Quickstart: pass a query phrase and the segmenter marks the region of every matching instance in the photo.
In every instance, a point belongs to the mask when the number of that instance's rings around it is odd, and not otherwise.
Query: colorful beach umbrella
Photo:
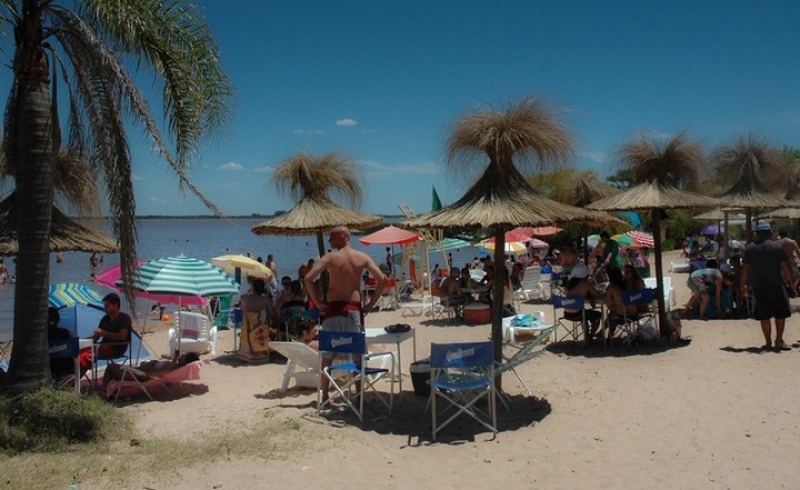
[[[179,302],[184,305],[195,306],[205,306],[208,302],[207,298],[199,297],[188,297],[180,298],[176,295],[152,294],[139,291],[136,296],[140,298],[164,304],[178,304]],[[97,275],[96,282],[102,285],[121,292],[123,287],[117,285],[121,278],[121,266],[118,264],[102,271]],[[144,264],[147,261],[139,260],[138,265]]]
[[[239,287],[232,277],[217,267],[205,261],[181,255],[182,256],[155,259],[140,265],[133,276],[133,285],[135,289],[146,293],[172,295],[178,296],[182,303],[182,297],[205,297],[239,293]],[[119,280],[116,285],[121,285]]]
[[[401,245],[419,241],[420,237],[419,235],[410,231],[392,226],[389,226],[385,228],[363,237],[358,240],[362,245],[371,245],[375,244],[382,245],[389,245],[394,244]]]
[[[58,283],[50,285],[48,302],[50,307],[58,308],[58,309],[76,305],[88,305],[103,308],[103,295],[84,285],[79,283]]]
[[[210,259],[211,263],[232,276],[237,268],[251,276],[269,279],[275,274],[271,269],[264,264],[244,255],[224,255]]]
[[[652,234],[641,231],[636,230],[632,230],[625,233],[627,235],[634,239],[637,244],[641,247],[653,248],[655,243]]]
[[[527,248],[525,244],[521,242],[517,241],[506,241],[505,244],[505,253],[523,253],[527,252]],[[481,241],[477,246],[486,249],[490,251],[494,251],[495,247],[494,237]]]
[[[549,248],[549,244],[546,242],[542,240],[536,238],[532,238],[530,241],[530,246],[535,249],[540,249]]]
[[[620,245],[630,247],[635,246],[635,240],[630,236],[626,234],[618,234],[611,236],[611,239],[615,241]]]

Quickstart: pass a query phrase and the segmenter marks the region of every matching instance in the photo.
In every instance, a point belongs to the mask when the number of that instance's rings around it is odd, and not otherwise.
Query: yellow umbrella
[[[230,274],[234,274],[237,268],[251,276],[260,277],[267,279],[271,278],[274,274],[270,268],[263,264],[251,258],[241,255],[225,255],[210,259],[211,263]]]
[[[505,253],[523,253],[527,252],[527,247],[523,243],[515,241],[505,242]],[[495,243],[493,238],[489,238],[479,242],[478,246],[491,251],[494,251],[495,247]]]

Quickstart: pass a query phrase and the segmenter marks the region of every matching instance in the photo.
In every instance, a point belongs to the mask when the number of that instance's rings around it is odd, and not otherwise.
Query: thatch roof
[[[258,235],[279,235],[290,236],[311,235],[321,232],[326,232],[338,226],[347,226],[352,229],[363,230],[381,226],[383,218],[379,216],[365,214],[350,210],[340,206],[324,196],[305,196],[289,212],[268,220],[253,227],[252,232]]]
[[[457,202],[438,211],[401,222],[399,226],[414,229],[467,229],[490,228],[511,229],[522,226],[542,226],[565,222],[575,221],[601,225],[622,223],[618,219],[605,213],[591,211],[559,203],[536,194],[521,173],[513,167],[508,167],[502,170],[497,166],[489,165],[481,177]]]
[[[759,218],[769,218],[792,219],[800,219],[800,208],[781,208],[759,214]]]
[[[676,209],[710,207],[720,206],[716,199],[681,190],[675,187],[658,185],[652,182],[647,182],[630,188],[620,193],[587,205],[587,209],[609,211],[668,209]]]
[[[722,221],[725,219],[725,212],[728,211],[728,219],[746,219],[746,215],[739,213],[734,213],[734,211],[739,211],[741,208],[721,208],[713,210],[691,217],[695,220]]]
[[[800,207],[800,202],[796,202],[792,203],[768,191],[764,185],[757,180],[740,179],[734,186],[718,198],[722,206],[731,208],[746,209],[761,209],[791,207]]]
[[[113,253],[119,251],[117,243],[111,237],[83,226],[67,217],[53,205],[52,212],[50,246],[50,252],[74,251],[104,253]],[[13,192],[0,203],[0,255],[16,255],[19,250],[16,231],[17,221],[16,192]]]

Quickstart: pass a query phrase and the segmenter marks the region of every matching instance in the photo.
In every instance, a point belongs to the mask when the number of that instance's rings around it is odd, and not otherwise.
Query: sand
[[[276,448],[288,446],[295,449],[243,458],[229,458],[154,474],[142,467],[132,488],[174,489],[307,488],[313,485],[377,485],[390,488],[476,488],[489,485],[496,488],[758,488],[800,488],[800,477],[793,468],[800,449],[800,391],[798,387],[798,321],[797,313],[787,323],[786,339],[794,349],[778,353],[757,351],[763,341],[757,322],[752,320],[684,321],[684,337],[692,338],[690,345],[653,348],[583,348],[572,343],[552,346],[543,355],[518,369],[535,394],[530,398],[512,374],[503,377],[504,387],[512,399],[510,411],[500,407],[498,437],[466,421],[443,430],[440,443],[430,441],[430,414],[425,412],[425,399],[414,396],[409,378],[389,420],[360,422],[349,416],[342,428],[313,416],[314,391],[290,390],[283,398],[277,394],[285,367],[281,364],[243,365],[223,352],[202,371],[206,387],[160,403],[140,398],[121,406],[135,418],[137,438],[185,439],[199,446],[223,432],[243,434],[266,419],[291,421],[292,431],[275,435]],[[489,337],[489,325],[469,326],[402,316],[396,310],[368,315],[368,327],[407,322],[417,330],[417,358],[427,357],[431,341],[483,340]],[[685,274],[672,274],[679,306],[689,299]],[[149,333],[145,338],[159,353],[167,353],[166,332]],[[523,305],[523,313],[541,309],[552,319],[552,307],[534,302]],[[404,373],[413,359],[410,342],[403,343]],[[221,333],[221,351],[231,350],[233,343],[229,331]],[[680,260],[675,252],[665,254],[665,265]]]

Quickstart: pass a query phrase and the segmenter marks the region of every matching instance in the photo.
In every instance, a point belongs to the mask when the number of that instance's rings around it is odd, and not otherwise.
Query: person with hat
[[[783,339],[786,318],[791,316],[787,287],[794,290],[794,280],[788,257],[783,247],[776,241],[770,239],[771,233],[771,227],[769,223],[759,223],[756,228],[756,240],[747,245],[744,254],[740,282],[741,293],[746,294],[748,286],[748,279],[752,281],[752,293],[755,299],[754,318],[759,321],[766,344],[761,349],[770,349],[774,346],[778,350],[788,350],[789,348]],[[776,334],[774,345],[771,339],[771,321],[774,317]],[[785,278],[789,284],[783,283]]]
[[[619,243],[611,238],[608,231],[602,231],[600,234],[600,243],[603,247],[602,252],[602,261],[597,264],[604,266],[610,280],[617,282],[622,281],[623,276],[621,271],[622,263],[622,258],[620,254],[620,248]]]
[[[567,309],[564,310],[564,318],[573,321],[583,321],[584,339],[586,345],[590,344],[599,327],[602,316],[601,312],[595,309],[595,300],[603,299],[601,295],[588,279],[590,274],[589,268],[582,262],[578,262],[572,269],[567,284],[567,291],[566,295],[569,297],[579,297],[589,302],[592,308],[584,311]]]

